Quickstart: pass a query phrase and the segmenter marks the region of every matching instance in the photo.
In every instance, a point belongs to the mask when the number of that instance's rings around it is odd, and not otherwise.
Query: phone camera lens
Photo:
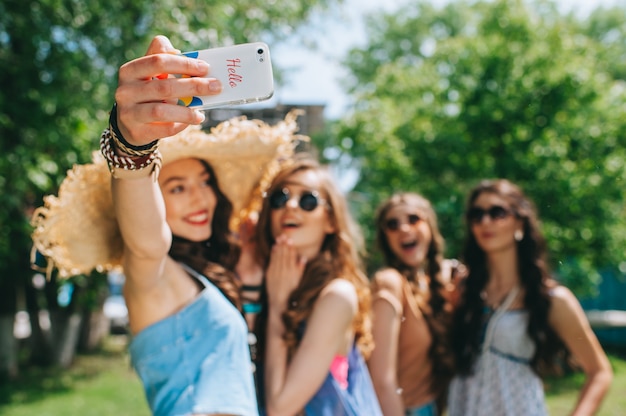
[[[260,48],[257,50],[257,52],[259,55],[263,54],[264,50]]]

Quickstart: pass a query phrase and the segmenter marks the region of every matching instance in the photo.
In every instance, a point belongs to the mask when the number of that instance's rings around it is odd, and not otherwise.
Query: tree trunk
[[[81,313],[72,313],[62,310],[50,311],[50,316],[53,344],[53,351],[54,363],[64,368],[70,367],[74,359],[80,336],[82,317]]]
[[[40,308],[38,300],[39,294],[36,289],[29,285],[27,285],[25,293],[26,307],[30,318],[31,334],[27,340],[27,344],[29,352],[29,362],[33,364],[45,366],[53,363],[54,359],[52,355],[52,341],[50,329],[50,322],[48,313]]]
[[[83,312],[83,320],[78,347],[78,350],[90,352],[95,350],[100,347],[105,337],[109,334],[110,328],[109,321],[101,308],[100,310],[90,311],[88,310]]]
[[[16,301],[17,288],[19,280],[7,278],[8,274],[0,276],[0,378],[13,378],[18,375],[17,344],[13,333],[15,316],[17,310]]]
[[[18,373],[17,348],[17,341],[14,336],[14,314],[2,314],[0,317],[0,379],[13,379],[17,377]]]

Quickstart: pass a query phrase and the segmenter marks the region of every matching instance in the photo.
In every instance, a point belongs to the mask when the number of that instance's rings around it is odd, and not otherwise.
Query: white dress
[[[508,305],[502,304],[503,308],[494,312],[487,325],[481,352],[475,364],[473,373],[467,377],[457,376],[451,382],[448,400],[448,416],[538,416],[547,415],[542,380],[534,373],[529,364],[535,352],[535,344],[527,334],[528,310],[508,310]]]

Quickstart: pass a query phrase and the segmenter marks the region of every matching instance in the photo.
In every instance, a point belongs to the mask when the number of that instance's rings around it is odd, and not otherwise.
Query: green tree
[[[166,0],[157,2],[142,0],[111,2],[80,0],[7,0],[0,3],[0,70],[2,87],[0,99],[0,225],[0,314],[11,320],[16,308],[16,289],[30,278],[29,255],[31,248],[29,219],[33,208],[42,205],[42,195],[55,192],[66,171],[75,163],[88,161],[90,152],[97,147],[97,138],[107,119],[116,83],[116,70],[123,62],[142,55],[155,34],[167,34],[178,47],[190,50],[261,39],[271,43],[291,34],[293,26],[306,20],[312,11],[342,0],[291,0],[261,3],[249,0],[230,1]],[[26,298],[32,309],[31,295]]]
[[[552,264],[569,286],[580,294],[589,293],[599,278],[599,268],[625,266],[626,238],[626,88],[624,70],[626,51],[626,7],[597,11],[587,20],[560,14],[551,1],[498,0],[487,2],[455,2],[439,9],[425,3],[413,3],[392,14],[372,16],[369,22],[369,41],[366,47],[352,50],[346,60],[350,69],[355,110],[339,124],[335,146],[356,159],[362,175],[354,190],[361,223],[371,224],[376,204],[396,190],[418,190],[434,202],[451,257],[459,255],[463,232],[461,215],[468,190],[482,178],[507,178],[521,185],[537,205],[550,248]]]

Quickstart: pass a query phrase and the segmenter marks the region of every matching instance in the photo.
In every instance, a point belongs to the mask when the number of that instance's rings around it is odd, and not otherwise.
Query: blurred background
[[[119,65],[142,55],[154,34],[166,34],[179,49],[190,50],[261,40],[271,46],[277,84],[275,97],[269,102],[208,111],[207,129],[229,117],[243,115],[275,123],[294,107],[307,110],[299,120],[302,133],[312,136],[312,150],[333,169],[364,232],[370,255],[366,258],[369,273],[381,264],[373,243],[373,215],[378,202],[399,190],[417,191],[433,201],[446,242],[447,257],[458,258],[464,232],[462,215],[467,191],[482,178],[503,177],[518,183],[536,203],[549,246],[551,265],[556,277],[573,290],[581,301],[617,372],[614,388],[601,414],[624,414],[626,399],[615,392],[626,390],[626,299],[626,15],[626,3],[615,0],[559,0],[421,1],[291,0],[269,2],[198,0],[149,2],[142,0],[105,4],[91,1],[9,0],[0,3],[0,69],[2,76],[0,114],[0,414],[148,414],[140,386],[127,361],[127,314],[121,293],[123,274],[100,272],[60,280],[52,265],[32,251],[30,218],[46,194],[56,194],[61,181],[73,164],[89,162],[111,107]],[[552,414],[564,414],[572,405],[581,377],[576,375],[546,384]]]

